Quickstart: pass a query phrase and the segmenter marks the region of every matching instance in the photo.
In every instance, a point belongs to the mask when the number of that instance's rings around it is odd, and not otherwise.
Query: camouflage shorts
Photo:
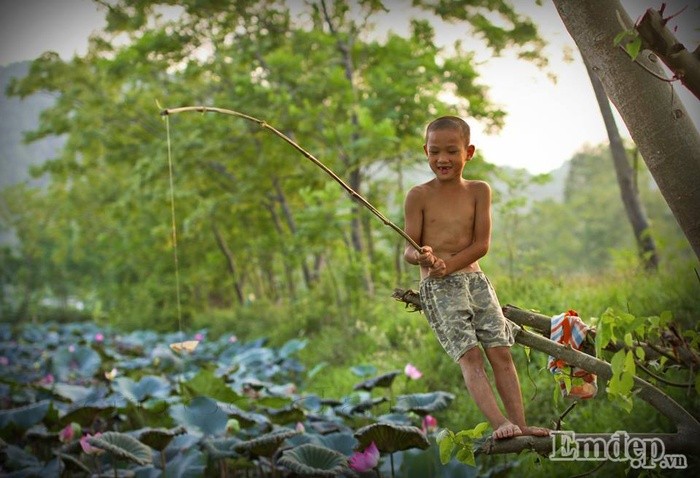
[[[504,317],[493,287],[483,272],[459,272],[440,278],[425,278],[420,285],[420,295],[423,308],[429,323],[446,352],[456,361],[467,351],[481,342],[483,347],[510,346],[514,343],[513,327],[518,327]]]

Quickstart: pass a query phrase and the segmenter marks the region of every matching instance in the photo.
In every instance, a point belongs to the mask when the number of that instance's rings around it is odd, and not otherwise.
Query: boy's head
[[[464,141],[465,147],[468,147],[470,143],[470,127],[464,120],[456,116],[442,116],[429,123],[426,129],[425,136],[425,142],[427,145],[430,132],[447,129],[455,129],[459,131]]]

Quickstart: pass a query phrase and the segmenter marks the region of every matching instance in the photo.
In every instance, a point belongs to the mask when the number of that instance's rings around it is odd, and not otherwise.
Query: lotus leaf
[[[350,416],[359,413],[363,413],[378,405],[387,401],[388,399],[385,397],[378,397],[371,399],[365,399],[360,401],[356,403],[351,403],[351,402],[343,404],[335,408],[336,411],[342,415]]]
[[[4,455],[2,463],[4,467],[9,470],[18,470],[31,467],[39,467],[40,463],[38,459],[21,448],[14,445],[9,445],[3,444],[1,451],[2,455]]]
[[[201,369],[193,378],[181,384],[184,390],[186,390],[192,395],[200,395],[209,397],[227,403],[234,403],[238,405],[243,405],[248,402],[247,398],[242,396],[237,393],[226,383],[224,379],[215,375],[213,371],[206,369]]]
[[[262,407],[273,409],[281,409],[287,407],[288,405],[292,405],[292,399],[288,397],[280,396],[266,396],[256,400],[256,405]]]
[[[161,451],[165,449],[175,436],[186,433],[186,429],[182,427],[178,427],[173,429],[156,428],[142,429],[138,435],[139,441],[156,450]]]
[[[147,446],[136,439],[124,433],[114,432],[104,432],[99,436],[95,436],[88,438],[88,443],[93,446],[104,450],[112,454],[118,458],[126,459],[140,465],[146,465],[152,462],[152,455],[151,451]]]
[[[280,409],[266,409],[265,411],[271,422],[279,425],[283,425],[291,423],[301,422],[305,419],[305,415],[304,411],[294,406],[291,406]]]
[[[404,425],[408,426],[412,425],[412,422],[408,415],[401,413],[392,413],[390,414],[385,414],[377,417],[377,421],[381,422],[392,423],[398,425]]]
[[[292,449],[285,451],[278,461],[279,464],[287,468],[294,473],[301,476],[308,476],[333,478],[337,476],[341,473],[348,470],[348,465],[346,457],[341,453],[319,446],[311,444],[303,444]]]
[[[247,428],[255,425],[259,425],[262,427],[267,429],[271,428],[271,423],[267,416],[260,414],[245,411],[234,405],[225,403],[219,403],[219,408],[229,417],[237,419],[241,427]]]
[[[334,433],[319,437],[321,443],[328,448],[336,451],[346,456],[352,455],[354,449],[358,443],[357,439],[352,434],[343,432]]]
[[[264,369],[270,364],[274,363],[276,359],[274,352],[267,348],[255,348],[240,353],[232,358],[232,365],[239,365],[248,369]]]
[[[170,478],[183,478],[200,477],[204,476],[204,472],[206,467],[206,459],[204,454],[195,447],[194,447],[186,450],[187,451],[180,452],[168,461],[164,471],[160,476]]]
[[[381,452],[389,453],[414,448],[428,449],[430,443],[425,435],[419,428],[412,426],[405,426],[395,425],[391,423],[375,423],[357,430],[354,435],[359,440],[359,449],[364,449],[373,442]]]
[[[280,429],[263,435],[253,439],[242,442],[234,446],[234,450],[241,453],[246,453],[250,455],[257,456],[271,457],[286,439],[299,434],[299,431],[287,429]]]
[[[27,430],[32,426],[42,421],[49,409],[50,401],[42,401],[37,403],[16,408],[0,411],[0,429],[3,429],[12,424],[21,430]]]
[[[140,403],[150,397],[161,398],[165,398],[170,394],[171,386],[169,382],[164,378],[152,375],[141,377],[140,381],[136,382],[128,377],[118,377],[112,382],[114,390],[122,395],[128,400],[133,403]]]
[[[94,376],[100,369],[102,362],[101,358],[98,353],[87,346],[64,346],[57,349],[52,355],[51,361],[52,365],[51,369],[53,374],[58,381],[67,381],[74,376],[84,379],[88,379]]]
[[[308,342],[308,339],[299,340],[301,339],[291,339],[284,344],[277,352],[278,356],[283,359],[288,358],[294,354],[305,348]]]
[[[398,371],[393,371],[388,373],[369,379],[355,385],[353,390],[363,390],[370,391],[376,387],[384,388],[388,388],[392,386],[394,379],[401,373]]]
[[[188,405],[175,405],[170,408],[170,414],[176,422],[183,426],[190,432],[197,431],[206,435],[217,435],[222,434],[225,430],[228,419],[227,415],[219,406],[217,402],[207,397],[196,397]]]
[[[229,438],[217,439],[207,439],[202,442],[203,447],[207,452],[208,457],[214,460],[228,458],[243,458],[240,454],[233,450],[234,446],[242,442],[241,439],[234,437],[227,437]]]
[[[59,382],[54,384],[51,390],[52,393],[73,403],[84,405],[92,404],[96,401],[106,396],[108,390],[104,385],[100,384],[87,387],[79,385],[75,385],[66,383]]]
[[[447,408],[454,399],[454,395],[446,392],[438,391],[437,392],[413,394],[409,395],[404,395],[397,397],[397,403],[391,410],[405,413],[411,411],[422,416],[442,410]]]
[[[338,423],[331,421],[325,420],[320,421],[314,421],[310,423],[311,428],[315,431],[320,434],[328,434],[340,431],[342,427]]]

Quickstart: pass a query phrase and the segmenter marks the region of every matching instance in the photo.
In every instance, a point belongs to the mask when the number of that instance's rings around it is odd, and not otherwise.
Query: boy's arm
[[[404,205],[404,230],[409,237],[419,244],[421,243],[423,215],[422,212],[422,203],[419,192],[416,188],[412,188],[407,194]],[[404,251],[404,259],[409,263],[415,265],[419,265],[419,254],[412,245],[407,242]]]
[[[409,237],[421,245],[423,222],[423,199],[419,189],[413,188],[408,192],[404,205],[404,230]],[[407,243],[404,252],[404,259],[409,263],[415,265],[419,265],[424,268],[430,268],[437,264],[436,262],[441,260],[434,256],[431,246],[422,246],[420,252],[415,249],[411,244]]]
[[[445,260],[446,268],[445,275],[449,274],[467,267],[486,255],[489,249],[491,233],[491,188],[487,183],[483,182],[474,182],[475,200],[475,211],[473,237],[472,243],[451,257]]]

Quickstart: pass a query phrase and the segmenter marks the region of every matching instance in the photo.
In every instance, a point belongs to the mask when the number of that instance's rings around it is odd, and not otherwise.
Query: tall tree
[[[610,149],[622,200],[627,216],[634,233],[641,259],[648,270],[656,270],[658,266],[658,256],[654,240],[649,229],[649,223],[635,183],[635,173],[629,162],[623,142],[618,130],[610,104],[600,81],[588,64],[584,61],[604,122],[609,140]]]
[[[622,29],[620,21],[628,28],[632,29],[633,23],[618,0],[591,0],[583,2],[575,0],[553,0],[560,16],[586,61],[601,81],[606,93],[619,112],[660,190],[696,254],[700,259],[700,187],[700,135],[673,89],[673,85],[667,81],[655,55],[645,53],[638,55],[635,61],[631,61],[624,48],[615,45],[615,38]]]

